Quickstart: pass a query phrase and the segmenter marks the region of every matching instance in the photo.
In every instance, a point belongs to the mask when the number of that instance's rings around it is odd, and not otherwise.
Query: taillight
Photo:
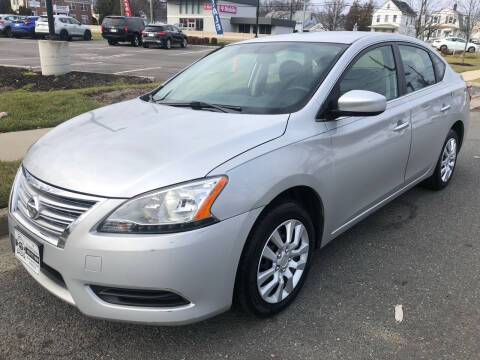
[[[30,22],[25,22],[24,25],[30,25]]]
[[[466,85],[467,90],[469,94],[470,102],[472,99],[472,84],[468,83]]]
[[[157,35],[165,35],[165,32],[164,31],[161,31],[157,32]]]
[[[145,34],[145,30],[143,30],[142,29],[141,34]]]
[[[4,22],[4,20],[0,20],[0,24],[3,24]]]
[[[103,34],[103,23],[101,26],[101,31]]]
[[[56,19],[54,22],[54,25],[58,24],[57,23]]]
[[[126,33],[127,31],[128,33],[128,27],[126,24],[124,28]]]

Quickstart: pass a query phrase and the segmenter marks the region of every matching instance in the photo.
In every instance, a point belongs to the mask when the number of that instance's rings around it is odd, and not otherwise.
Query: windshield
[[[332,65],[338,58],[347,46],[342,44],[294,42],[271,42],[269,43],[251,43],[227,46],[209,55],[196,63],[163,86],[152,97],[152,101],[165,103],[202,102],[213,104],[238,107],[244,113],[271,114],[289,113],[296,111],[306,104],[320,84]]]
[[[125,18],[120,17],[115,18],[111,18],[107,17],[103,20],[103,25],[112,26],[124,26],[125,24]]]
[[[152,32],[161,31],[165,31],[165,28],[162,26],[148,26],[145,28],[145,32],[152,31]]]

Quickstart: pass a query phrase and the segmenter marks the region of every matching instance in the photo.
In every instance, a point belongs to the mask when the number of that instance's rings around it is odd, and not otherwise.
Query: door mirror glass
[[[387,100],[385,96],[374,92],[362,90],[352,90],[341,96],[338,101],[338,113],[335,115],[342,116],[372,116],[381,114],[386,110]]]

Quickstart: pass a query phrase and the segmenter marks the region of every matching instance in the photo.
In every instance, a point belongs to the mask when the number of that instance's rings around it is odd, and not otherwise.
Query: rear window
[[[163,26],[147,26],[145,29],[145,31],[149,32],[149,31],[153,32],[160,31],[165,31],[165,27]]]
[[[48,17],[44,16],[42,16],[38,18],[38,22],[48,22]]]
[[[108,17],[104,19],[102,23],[103,25],[112,26],[124,26],[125,24],[125,19],[123,18],[110,18]]]

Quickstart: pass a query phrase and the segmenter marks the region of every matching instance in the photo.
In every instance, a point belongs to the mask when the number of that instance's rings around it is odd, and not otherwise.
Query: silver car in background
[[[229,309],[234,302],[258,316],[270,316],[287,307],[301,290],[312,260],[312,253],[391,200],[419,183],[439,191],[450,183],[468,125],[470,95],[464,80],[438,55],[421,41],[399,35],[356,32],[326,32],[274,36],[236,43],[214,51],[145,96],[85,113],[55,128],[31,147],[16,177],[9,204],[9,226],[12,249],[28,271],[42,286],[91,317],[156,324],[182,324],[198,321]]]

